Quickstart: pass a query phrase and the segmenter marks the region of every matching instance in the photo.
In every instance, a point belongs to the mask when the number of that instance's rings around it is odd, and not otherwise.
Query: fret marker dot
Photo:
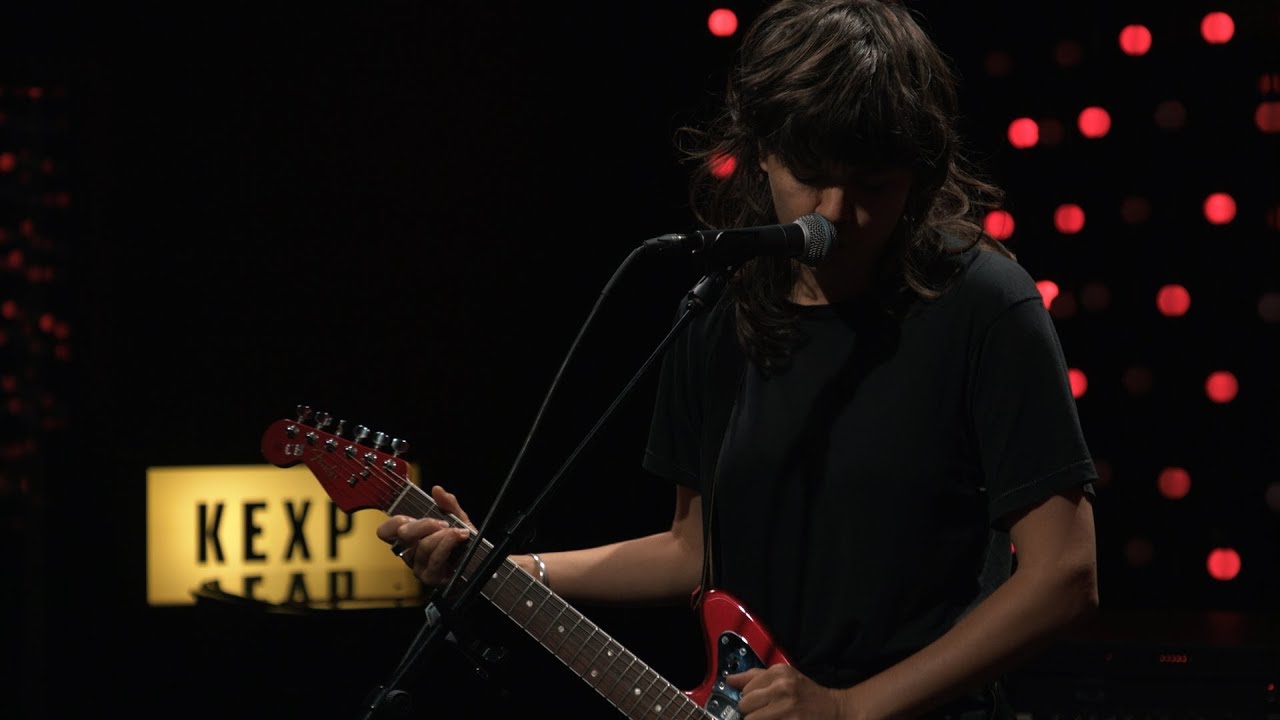
[[[613,654],[612,650],[607,651],[607,653],[608,656],[612,658]]]
[[[562,625],[560,626],[558,626],[557,630],[559,633],[563,633],[565,630],[564,626]]]
[[[662,708],[663,707],[659,704],[658,704],[654,706],[655,713],[656,712],[661,712]]]
[[[640,696],[641,692],[641,691],[638,687],[633,689],[633,693],[637,696]]]
[[[590,671],[591,678],[592,676],[593,678],[598,676],[598,671],[594,669]]]
[[[533,604],[531,600],[527,600],[526,602],[526,606],[531,608]]]

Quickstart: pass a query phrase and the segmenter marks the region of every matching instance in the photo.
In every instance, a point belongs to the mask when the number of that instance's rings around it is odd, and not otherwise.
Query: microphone
[[[697,231],[688,234],[672,233],[649,239],[642,244],[645,248],[661,251],[673,248],[687,250],[713,264],[734,264],[759,256],[774,256],[795,257],[807,265],[815,266],[823,260],[829,251],[836,236],[836,229],[827,219],[816,213],[809,213],[789,223],[732,229]]]

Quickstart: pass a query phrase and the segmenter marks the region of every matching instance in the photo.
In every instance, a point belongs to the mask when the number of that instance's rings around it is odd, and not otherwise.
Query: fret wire
[[[625,677],[625,673],[629,671],[632,665],[634,665],[636,659],[634,655],[624,650],[626,654],[631,655],[631,659],[626,668],[616,675],[616,680],[608,691],[612,692]],[[619,654],[619,659],[622,657]]]

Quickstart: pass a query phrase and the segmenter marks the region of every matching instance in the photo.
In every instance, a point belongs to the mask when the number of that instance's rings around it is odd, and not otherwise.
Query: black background
[[[66,427],[41,438],[42,480],[11,547],[26,559],[6,652],[11,706],[31,717],[68,717],[107,709],[141,714],[354,717],[367,690],[387,678],[422,619],[418,608],[296,615],[228,605],[149,609],[145,603],[144,471],[148,466],[258,463],[261,431],[302,402],[409,440],[427,481],[454,489],[475,518],[484,512],[511,466],[561,361],[611,274],[641,239],[694,227],[671,134],[711,104],[738,38],[714,39],[704,29],[711,3],[675,1],[626,4],[441,4],[390,2],[334,4],[9,3],[3,17],[9,142],[19,142],[17,87],[49,87],[37,132],[73,205],[45,226],[64,250],[52,310],[72,324],[72,362],[38,376],[55,390]],[[1099,281],[1112,290],[1108,311],[1059,317],[1067,360],[1090,373],[1090,391],[1079,403],[1088,441],[1109,474],[1098,507],[1103,603],[1120,613],[1188,612],[1155,628],[1156,641],[1173,641],[1205,613],[1226,611],[1269,624],[1277,604],[1280,528],[1261,498],[1276,475],[1277,328],[1257,319],[1257,297],[1278,287],[1276,231],[1263,220],[1277,200],[1276,141],[1251,125],[1262,72],[1280,72],[1274,3],[1162,6],[914,3],[962,74],[963,128],[1022,223],[1009,244],[1036,278],[1052,277],[1069,293]],[[619,280],[567,371],[512,489],[517,503],[544,484],[656,344],[699,269],[677,258],[643,258]],[[538,548],[574,547],[662,529],[669,520],[671,489],[639,470],[653,380],[647,374],[575,466],[537,522]],[[528,708],[608,710],[547,656],[513,638],[515,675],[508,684],[481,681],[450,647],[419,663],[408,682],[418,708],[470,717]],[[682,608],[589,610],[604,628],[681,687],[695,684],[704,669],[695,618]],[[1068,127],[1062,146],[1016,152],[1003,139],[1010,118],[1058,116]],[[1214,8],[1238,13],[1234,44],[1206,51],[1196,36],[1199,16]],[[1194,311],[1179,323],[1152,312],[1154,290],[1168,281],[1192,286]],[[1197,491],[1180,505],[1155,494],[1154,475],[1167,464],[1190,466]],[[1240,548],[1246,568],[1233,584],[1207,579],[1203,556],[1218,544]],[[1225,407],[1207,402],[1199,389],[1206,373],[1228,367],[1242,379],[1241,399]],[[1073,130],[1074,112],[1092,103],[1112,109],[1114,133],[1089,144]],[[1119,27],[1146,20],[1158,39],[1149,58],[1125,58],[1114,46]],[[1207,227],[1198,211],[1205,193],[1232,191],[1241,214],[1228,228]],[[1064,240],[1046,219],[1059,202],[1080,202],[1092,211],[1085,233]],[[1156,101],[1181,97],[1189,122],[1181,134],[1157,130],[1149,119]],[[1119,221],[1119,198],[1136,193],[1151,198],[1152,221],[1136,227]],[[1147,366],[1157,380],[1152,394],[1132,398],[1118,380],[1131,365]],[[1134,536],[1154,540],[1152,564],[1130,568],[1123,549]],[[1063,70],[1053,59],[1060,39],[1080,42],[1083,63]],[[993,78],[983,64],[992,49],[1011,53],[1013,73]],[[1253,647],[1275,636],[1245,636],[1233,644]],[[735,5],[744,24],[762,4]]]

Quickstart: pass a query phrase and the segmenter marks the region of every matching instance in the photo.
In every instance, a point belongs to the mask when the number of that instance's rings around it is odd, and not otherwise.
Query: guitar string
[[[419,511],[419,517],[430,516],[448,522],[453,526],[475,531],[454,514],[443,511],[435,501],[406,475],[402,476],[384,466],[383,462],[390,460],[398,464],[404,460],[308,426],[298,421],[293,424],[317,434],[316,443],[309,443],[334,453],[350,470],[354,467],[362,471],[369,470],[370,476],[360,477],[361,472],[352,472],[357,484],[361,481],[372,480],[375,485],[373,499],[390,511],[392,505],[398,502],[409,504],[409,509]],[[592,627],[592,632],[584,640],[584,645],[574,657],[600,635],[604,638],[603,644],[596,652],[591,665],[595,665],[600,654],[612,643],[618,650],[632,656],[627,668],[614,672],[614,681],[610,688],[610,693],[617,689],[627,673],[638,663],[641,668],[637,681],[643,680],[646,674],[651,675],[649,687],[638,697],[646,700],[655,685],[662,685],[656,698],[661,699],[663,689],[686,708],[704,716],[710,715],[686,693],[655,671],[636,655],[630,652],[579,612],[580,619],[574,629],[575,633],[584,620]],[[530,583],[516,598],[535,588],[546,594],[531,615],[535,617],[542,613],[547,601],[553,596],[564,606],[555,617],[559,617],[569,605],[562,598],[538,583],[516,563],[507,558],[503,567],[493,573],[495,580],[503,568],[508,573],[493,592],[496,597],[516,570],[528,576]],[[476,564],[482,563],[494,546],[486,539],[482,539],[482,545],[477,549]],[[623,700],[615,700],[593,681],[592,687],[621,710]],[[329,439],[345,443],[345,447],[329,447],[320,441],[319,433],[329,435]],[[613,668],[621,658],[620,654],[608,663],[606,672]],[[348,449],[363,450],[368,452],[349,456]],[[568,662],[552,651],[565,665],[576,672]],[[533,636],[526,623],[522,623],[522,629]],[[366,453],[373,453],[375,462],[369,460]],[[624,693],[624,699],[634,699],[630,693]],[[645,711],[654,704],[646,703]],[[497,598],[489,596],[491,602]]]

